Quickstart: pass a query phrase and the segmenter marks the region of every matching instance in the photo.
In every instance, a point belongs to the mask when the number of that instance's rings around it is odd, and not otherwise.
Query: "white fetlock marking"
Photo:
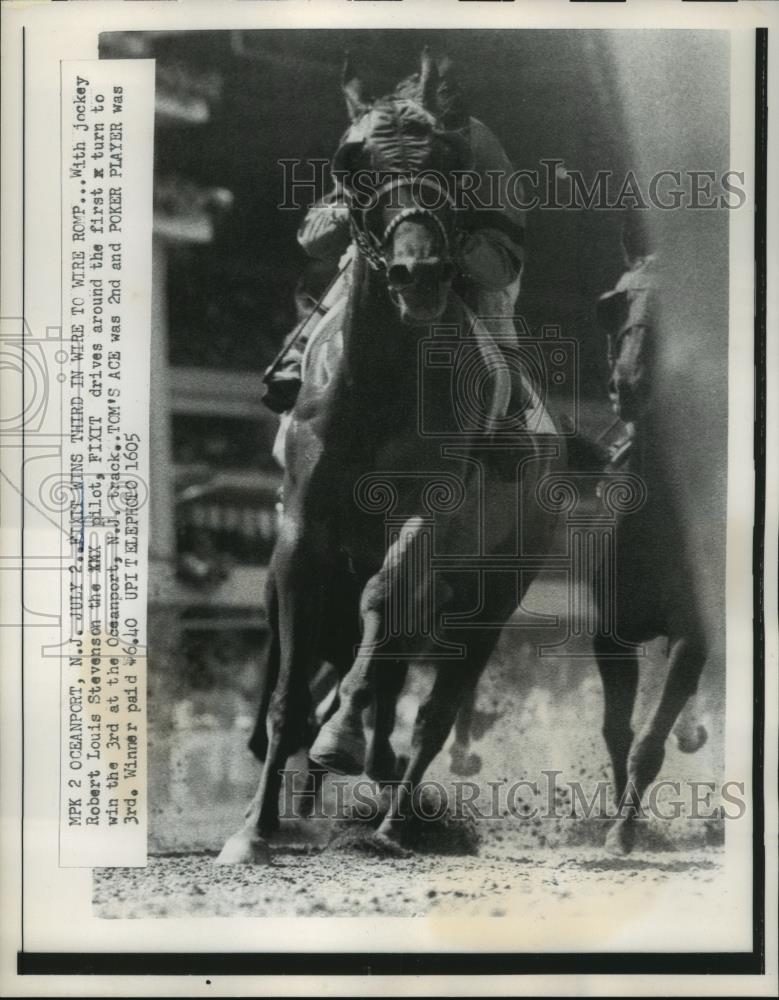
[[[228,839],[219,855],[214,862],[218,864],[269,864],[271,859],[269,845],[259,837],[246,831],[240,831]]]

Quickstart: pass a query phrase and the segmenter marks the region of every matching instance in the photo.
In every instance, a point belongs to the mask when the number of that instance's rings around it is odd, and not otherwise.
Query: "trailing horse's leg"
[[[293,531],[281,535],[274,552],[271,571],[276,582],[278,601],[278,630],[280,649],[278,677],[268,705],[266,718],[267,750],[260,782],[243,827],[228,840],[218,858],[218,863],[246,863],[269,859],[264,837],[278,828],[279,794],[282,780],[281,771],[291,750],[295,749],[295,725],[305,725],[308,714],[308,683],[311,665],[316,654],[325,571],[321,545],[298,538]]]
[[[678,748],[682,753],[691,754],[697,752],[707,741],[708,733],[704,724],[699,721],[699,709],[695,693],[686,702],[673,728],[673,733],[676,739]]]
[[[604,718],[602,732],[611,759],[618,818],[607,836],[607,849],[614,851],[616,843],[623,839],[625,853],[630,849],[633,828],[622,833],[614,831],[619,826],[628,786],[628,760],[634,737],[631,724],[637,691],[639,670],[637,654],[626,647],[616,636],[623,629],[634,632],[630,627],[639,617],[641,609],[636,607],[636,585],[637,569],[630,557],[635,550],[635,541],[628,532],[631,522],[619,522],[614,549],[619,556],[613,563],[605,559],[596,566],[592,580],[592,594],[597,608],[598,630],[594,638],[593,647],[604,690]]]
[[[638,661],[636,655],[625,655],[624,647],[617,647],[609,636],[598,634],[594,641],[594,650],[602,682],[604,694],[604,719],[602,732],[612,763],[616,803],[621,804],[626,789],[628,777],[628,758],[634,735],[631,725],[631,721],[636,697],[638,680]]]
[[[666,741],[685,703],[695,693],[706,658],[705,645],[694,636],[686,636],[672,642],[668,672],[660,701],[649,725],[632,750],[628,763],[628,779],[629,785],[621,815],[610,831],[607,841],[609,849],[619,853],[628,853],[634,843],[635,823],[639,813],[641,800],[647,788],[657,776],[663,763]]]
[[[374,691],[375,717],[373,733],[368,748],[365,769],[368,776],[373,780],[382,784],[398,780],[402,775],[408,762],[404,757],[397,757],[391,745],[390,738],[395,725],[397,700],[405,682],[407,671],[407,664],[398,660],[377,661],[374,668]]]
[[[649,726],[634,748],[629,763],[629,778],[634,784],[639,795],[643,793],[659,772],[664,756],[665,742],[682,709],[690,697],[695,694],[706,657],[706,651],[703,643],[692,636],[685,636],[673,642],[670,654],[668,672],[660,701]]]
[[[454,730],[455,739],[450,751],[452,773],[462,777],[469,777],[478,773],[481,769],[481,759],[479,755],[470,751],[470,745],[474,721],[476,694],[478,676],[474,676],[472,683],[467,686],[463,693],[462,703],[455,719]]]

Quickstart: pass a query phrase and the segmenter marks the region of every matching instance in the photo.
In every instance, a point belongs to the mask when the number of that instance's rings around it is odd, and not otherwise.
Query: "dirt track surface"
[[[599,847],[583,847],[552,851],[546,848],[522,849],[508,833],[489,833],[477,857],[447,857],[420,854],[406,859],[377,858],[350,852],[301,852],[280,847],[273,851],[270,865],[217,867],[211,854],[151,857],[147,869],[105,869],[95,875],[95,912],[102,917],[240,916],[421,916],[425,915],[506,916],[516,911],[554,914],[555,908],[585,915],[588,899],[599,897],[605,900],[629,893],[634,903],[654,900],[659,890],[671,889],[689,902],[692,895],[704,896],[719,871],[723,849],[710,847],[682,853],[637,851],[628,858],[611,858]]]
[[[714,686],[703,692],[699,713],[709,732],[708,742],[696,754],[682,754],[671,737],[659,779],[681,782],[682,811],[675,818],[668,804],[674,791],[661,798],[663,815],[642,820],[634,852],[627,858],[610,856],[603,847],[610,821],[586,816],[572,803],[571,784],[580,781],[587,795],[611,774],[602,734],[602,690],[591,658],[573,661],[565,671],[507,643],[486,673],[479,690],[479,709],[499,718],[473,747],[483,759],[482,770],[470,779],[478,791],[482,817],[468,822],[478,841],[477,853],[453,854],[445,831],[428,830],[427,852],[403,858],[383,857],[370,849],[368,828],[345,836],[339,850],[329,841],[345,825],[328,820],[284,821],[283,833],[272,846],[269,865],[216,866],[215,857],[227,837],[241,826],[243,811],[259,772],[245,750],[246,731],[200,730],[171,734],[168,768],[152,796],[150,859],[146,869],[105,869],[95,871],[94,912],[108,918],[186,916],[498,916],[516,913],[538,917],[539,927],[554,913],[586,935],[594,913],[652,914],[648,932],[662,927],[661,906],[672,916],[690,906],[689,926],[700,925],[706,897],[722,906],[718,883],[723,868],[725,823],[690,816],[690,782],[722,782],[723,738],[720,693]],[[664,650],[657,643],[640,669],[642,678],[633,724],[638,731],[656,704],[665,674]],[[418,700],[430,678],[419,677],[399,700],[395,749],[407,747]],[[451,790],[454,779],[447,748],[432,764],[426,777]],[[506,790],[520,780],[537,782],[539,794],[520,792],[508,810]],[[500,789],[500,807],[485,818],[494,785]],[[335,796],[330,781],[324,796],[329,813]],[[515,667],[518,655],[530,666],[519,676]],[[546,770],[559,771],[550,794]],[[615,919],[615,940],[619,941],[620,919]]]

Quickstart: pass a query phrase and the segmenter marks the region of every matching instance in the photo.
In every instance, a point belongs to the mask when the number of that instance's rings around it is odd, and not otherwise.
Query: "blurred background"
[[[450,58],[474,115],[491,128],[518,169],[537,170],[543,158],[556,159],[592,180],[598,170],[634,171],[644,192],[655,169],[725,171],[729,165],[729,84],[727,36],[717,32],[228,30],[217,32],[132,32],[101,35],[102,58],[156,58],[157,68],[152,383],[152,514],[149,659],[151,849],[210,847],[236,823],[258,771],[244,747],[255,709],[265,631],[261,602],[265,569],[274,540],[279,474],[270,455],[277,419],[263,407],[261,376],[295,322],[295,285],[308,268],[309,284],[327,284],[327,268],[312,269],[294,238],[305,211],[279,211],[283,194],[281,158],[329,159],[348,122],[339,86],[344,50],[349,49],[370,92],[379,95],[417,68],[422,45]],[[582,430],[594,437],[606,432],[613,419],[608,404],[605,337],[595,322],[595,302],[625,270],[620,241],[624,210],[531,210],[526,231],[527,258],[518,309],[531,331],[554,325],[577,345],[575,384],[561,387],[567,399],[575,388]],[[693,493],[704,537],[723,539],[706,574],[722,590],[727,411],[728,218],[720,211],[648,214],[647,229],[662,228],[673,245],[685,247],[678,289],[698,319],[672,336],[687,337],[705,359],[703,384],[680,380],[703,406],[687,457],[707,456]],[[538,658],[533,642],[525,644],[519,689],[571,696],[597,676],[591,659]],[[568,629],[569,596],[561,579],[541,579],[530,598],[537,611],[560,614],[560,636]],[[709,673],[706,684],[718,691],[724,682],[722,669]],[[720,400],[715,412],[706,408],[710,392]]]

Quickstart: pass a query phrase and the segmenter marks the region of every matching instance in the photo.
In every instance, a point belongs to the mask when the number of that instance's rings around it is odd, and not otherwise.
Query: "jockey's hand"
[[[505,288],[518,278],[521,268],[521,258],[518,249],[507,235],[497,229],[480,229],[463,235],[458,241],[455,250],[457,266],[466,279],[483,288],[496,291]]]
[[[308,255],[315,259],[337,261],[347,249],[351,240],[348,205],[331,195],[310,207],[298,232],[298,242]]]

